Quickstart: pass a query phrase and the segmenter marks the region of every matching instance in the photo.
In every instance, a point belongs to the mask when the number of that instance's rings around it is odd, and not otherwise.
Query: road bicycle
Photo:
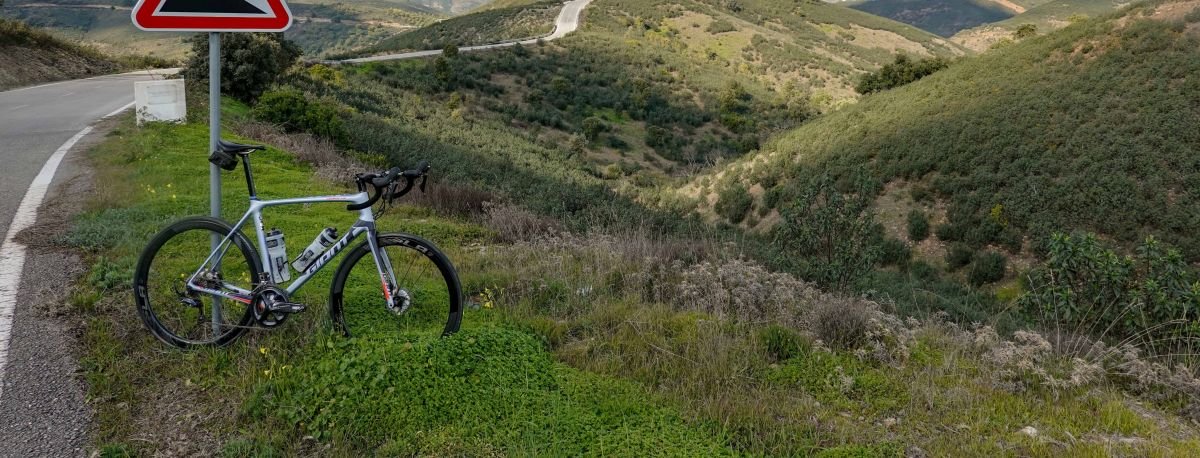
[[[375,219],[396,199],[410,192],[418,178],[423,192],[430,167],[426,161],[406,172],[397,167],[381,173],[360,173],[355,177],[358,193],[261,201],[257,196],[249,155],[265,147],[221,141],[209,160],[227,171],[235,170],[240,157],[249,193],[249,208],[235,225],[214,217],[189,217],[176,221],[153,237],[145,248],[136,267],[133,286],[138,315],[149,330],[164,343],[181,348],[227,345],[252,328],[274,328],[308,307],[290,298],[361,234],[367,238],[345,255],[332,280],[329,296],[330,318],[345,336],[391,332],[421,332],[440,327],[443,336],[457,332],[462,318],[462,289],[452,262],[432,243],[415,235],[377,232]],[[289,263],[280,231],[265,232],[262,212],[269,207],[346,202],[348,211],[358,211],[358,220],[338,240],[332,228],[324,230],[302,255]],[[242,229],[251,223],[258,247],[251,243]],[[299,276],[287,284],[293,266]],[[379,213],[371,209],[379,202]],[[362,261],[369,255],[373,263]]]

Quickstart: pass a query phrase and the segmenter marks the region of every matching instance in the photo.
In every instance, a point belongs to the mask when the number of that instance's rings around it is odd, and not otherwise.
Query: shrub
[[[930,234],[930,224],[926,215],[920,210],[915,209],[910,211],[907,217],[907,230],[909,239],[915,242],[920,242],[926,240]]]
[[[968,278],[971,283],[976,286],[980,286],[1000,280],[1004,277],[1006,269],[1006,258],[1002,254],[990,251],[988,251],[975,260],[969,273]]]
[[[1012,37],[1016,40],[1022,40],[1026,38],[1032,37],[1037,35],[1037,26],[1033,24],[1022,24],[1014,32]]]
[[[880,244],[880,263],[883,265],[890,265],[905,266],[911,258],[912,252],[910,248],[902,241],[891,238],[884,238]]]
[[[872,269],[881,256],[878,244],[881,230],[875,222],[870,207],[875,191],[874,184],[861,175],[853,185],[854,193],[839,193],[832,177],[824,175],[810,183],[795,201],[781,211],[782,221],[775,233],[783,264],[800,273],[805,279],[843,290]]]
[[[590,142],[596,140],[600,134],[608,131],[609,127],[602,119],[593,116],[584,119],[581,124],[582,132],[585,138],[587,138]]]
[[[947,67],[950,62],[941,58],[931,58],[912,61],[906,54],[899,54],[893,63],[885,65],[878,71],[864,75],[855,89],[861,94],[865,94],[895,88],[913,82]]]
[[[870,322],[871,316],[870,310],[860,303],[855,301],[833,301],[818,304],[812,312],[811,322],[812,330],[821,341],[832,348],[845,349],[852,349],[857,348],[867,341],[867,333],[871,328]]]
[[[1028,292],[1018,301],[1026,311],[1037,316],[1053,315],[1062,324],[1100,330],[1120,337],[1141,334],[1139,340],[1159,344],[1172,338],[1158,339],[1154,338],[1179,332],[1175,326],[1167,326],[1171,322],[1187,324],[1197,319],[1196,304],[1200,303],[1200,277],[1188,265],[1179,251],[1149,236],[1136,250],[1136,256],[1123,256],[1102,245],[1094,234],[1065,235],[1055,233],[1048,245],[1049,253],[1047,263],[1027,276]],[[1195,336],[1195,327],[1183,332],[1188,336]]]
[[[707,32],[713,34],[718,34],[736,31],[736,27],[728,21],[722,19],[718,19],[710,23],[706,29]]]
[[[307,132],[320,137],[336,141],[345,140],[347,133],[336,107],[329,103],[318,101],[310,101],[307,96],[294,88],[264,93],[251,112],[252,116],[263,121],[279,125],[285,130],[291,132]]]
[[[799,334],[792,330],[778,325],[770,325],[759,332],[759,338],[763,346],[769,355],[776,361],[784,361],[799,355],[806,349],[808,345]]]
[[[302,50],[293,43],[285,39],[282,33],[235,33],[222,35],[221,50],[221,87],[222,93],[240,100],[251,102],[257,99],[269,86],[277,81],[299,58]],[[208,34],[197,34],[190,39],[192,48],[183,71],[184,77],[194,84],[207,83],[209,70],[208,53]]]
[[[753,205],[753,198],[746,189],[739,185],[735,184],[731,184],[719,193],[718,200],[714,208],[718,215],[726,219],[733,224],[737,224],[743,221]]]
[[[953,271],[963,267],[971,263],[974,258],[974,251],[968,246],[964,244],[953,244],[947,253],[945,258],[948,270]]]

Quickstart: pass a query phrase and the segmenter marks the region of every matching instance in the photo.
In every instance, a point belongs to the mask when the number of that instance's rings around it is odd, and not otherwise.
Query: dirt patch
[[[1162,4],[1158,6],[1150,16],[1153,19],[1165,21],[1175,21],[1182,20],[1190,13],[1200,7],[1200,0],[1191,0],[1182,2]]]
[[[1026,12],[1026,8],[1013,2],[1009,0],[991,0],[992,2],[997,4],[1011,11],[1016,14],[1020,14]]]
[[[119,70],[118,65],[97,56],[86,56],[65,49],[39,48],[9,45],[0,47],[0,90],[48,82],[114,73]]]
[[[934,228],[947,222],[947,211],[945,203],[937,200],[931,204],[915,202],[912,198],[912,189],[919,184],[897,179],[887,184],[884,190],[876,199],[872,207],[877,221],[882,225],[887,236],[903,241],[912,249],[914,258],[939,266],[943,265],[948,249],[947,244],[939,240],[932,234]],[[929,219],[931,235],[924,240],[919,242],[909,240],[907,225],[908,214],[914,209],[923,211]]]
[[[931,56],[932,54],[921,44],[910,40],[894,32],[868,28],[855,24],[850,24],[850,32],[856,37],[850,42],[854,45],[869,48],[885,49],[891,52],[905,52],[921,56]]]

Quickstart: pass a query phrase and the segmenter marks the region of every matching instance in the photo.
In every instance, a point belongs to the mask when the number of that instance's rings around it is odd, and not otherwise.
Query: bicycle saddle
[[[266,150],[265,146],[257,145],[248,145],[231,142],[222,139],[218,141],[217,150],[224,153],[237,154],[248,154],[260,150]]]

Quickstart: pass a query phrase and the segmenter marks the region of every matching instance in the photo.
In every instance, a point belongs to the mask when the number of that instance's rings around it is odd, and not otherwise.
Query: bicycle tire
[[[446,290],[446,320],[441,335],[447,336],[457,332],[461,324],[462,314],[462,300],[461,285],[456,271],[448,257],[437,248],[433,243],[419,237],[407,234],[392,233],[378,235],[377,240],[380,249],[396,248],[401,252],[431,261],[444,282]],[[364,242],[349,252],[341,263],[330,286],[330,317],[335,325],[340,327],[345,337],[352,337],[351,325],[347,323],[346,314],[347,307],[346,288],[348,281],[356,266],[366,257],[367,261],[362,269],[368,269],[360,274],[373,276],[373,284],[379,284],[379,278],[368,242]],[[440,304],[440,289],[436,284],[428,287],[433,293],[435,305],[429,306],[423,303],[414,304],[414,307],[426,305],[425,309],[418,312],[423,314],[435,313]],[[413,287],[408,282],[407,275],[397,277],[398,287],[405,288]],[[382,294],[377,286],[372,286],[374,296],[382,302]],[[395,272],[396,259],[389,253]],[[421,291],[428,295],[430,291]],[[385,309],[385,305],[376,304]]]
[[[223,220],[210,217],[190,217],[176,221],[155,235],[143,250],[134,273],[133,286],[137,312],[141,320],[154,336],[168,345],[184,349],[200,347],[217,347],[226,345],[244,334],[253,324],[253,313],[250,307],[244,304],[234,305],[244,307],[244,312],[237,313],[235,307],[233,315],[242,315],[221,332],[213,331],[213,337],[206,339],[198,339],[181,336],[179,329],[172,329],[160,315],[167,311],[188,315],[187,308],[198,308],[195,314],[198,327],[203,328],[205,297],[210,303],[210,314],[212,296],[192,293],[191,298],[199,297],[199,308],[182,303],[185,299],[179,291],[177,277],[192,274],[209,255],[209,247],[202,243],[214,233],[223,239],[232,231],[232,226]],[[257,250],[242,233],[236,232],[231,239],[241,253],[245,264],[233,264],[232,252],[227,252],[222,259],[222,273],[236,271],[249,279],[243,283],[251,290],[257,286],[261,271]],[[160,253],[169,242],[194,231],[202,232],[192,243],[196,255],[184,254],[181,259],[193,259],[181,261]],[[159,294],[170,300],[171,291],[162,289],[158,282],[168,278],[175,282],[176,308],[156,307],[154,295]],[[233,300],[222,300],[221,305],[223,311],[227,302],[234,304]],[[156,259],[164,264],[155,272]],[[172,260],[177,266],[167,267]],[[168,305],[173,301],[165,300]]]

